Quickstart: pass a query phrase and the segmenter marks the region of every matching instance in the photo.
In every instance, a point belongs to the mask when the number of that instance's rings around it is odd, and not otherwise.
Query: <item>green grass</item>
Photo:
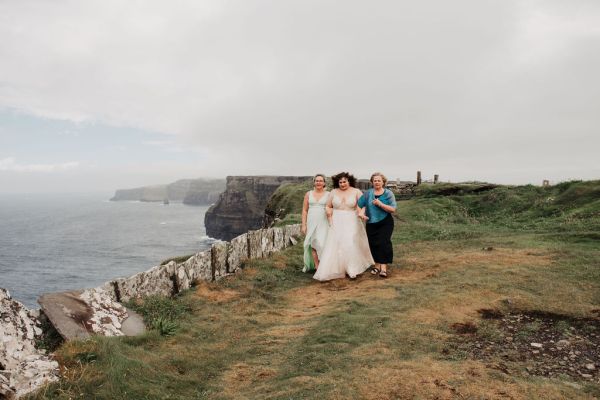
[[[168,336],[156,329],[134,338],[94,338],[88,341],[63,344],[56,356],[65,369],[65,378],[29,398],[40,399],[287,399],[504,398],[588,399],[600,392],[599,384],[580,382],[582,390],[567,385],[569,378],[542,379],[520,375],[527,363],[513,362],[510,375],[471,359],[454,343],[453,323],[475,323],[481,336],[498,341],[500,333],[490,321],[480,319],[477,309],[485,308],[506,311],[541,311],[576,317],[590,317],[600,306],[600,221],[600,182],[569,182],[546,188],[528,186],[491,188],[487,190],[438,195],[424,194],[399,202],[393,239],[395,260],[387,281],[368,275],[353,281],[342,280],[321,284],[302,272],[302,245],[295,246],[264,260],[251,260],[240,273],[219,282],[203,284],[173,299],[150,298],[134,306],[150,325],[166,318],[178,325]],[[517,334],[524,339],[538,328],[532,325]],[[296,196],[306,189],[297,187]]]

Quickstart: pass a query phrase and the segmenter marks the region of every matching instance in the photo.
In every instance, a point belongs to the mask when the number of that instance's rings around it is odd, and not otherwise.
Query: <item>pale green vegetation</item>
[[[546,378],[526,373],[531,360],[527,354],[498,355],[484,360],[471,356],[468,340],[501,341],[505,334],[493,320],[482,319],[481,309],[499,313],[540,312],[572,318],[597,318],[600,308],[600,181],[563,183],[549,188],[527,186],[494,188],[482,191],[463,190],[461,194],[441,195],[436,187],[423,187],[417,197],[399,202],[394,236],[395,262],[387,281],[366,274],[355,281],[341,280],[320,284],[301,272],[302,249],[300,244],[270,258],[249,262],[241,273],[214,283],[204,283],[171,300],[150,299],[137,306],[153,329],[143,336],[128,338],[96,338],[83,342],[66,343],[56,355],[63,368],[64,379],[31,397],[37,399],[383,399],[493,399],[498,398],[591,399],[600,396],[600,385],[587,380],[561,375]],[[289,186],[278,195],[292,214],[298,214],[298,200],[307,188]],[[515,334],[514,340],[526,343],[541,327],[534,321]],[[569,318],[558,321],[556,329],[568,336],[571,327]],[[157,320],[170,320],[177,326],[165,334]],[[475,331],[467,335],[456,334],[456,323]],[[600,335],[593,322],[583,328]]]

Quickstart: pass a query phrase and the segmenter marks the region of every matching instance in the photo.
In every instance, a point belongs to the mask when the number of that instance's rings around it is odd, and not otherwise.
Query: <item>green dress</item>
[[[312,189],[309,193],[308,201],[309,205],[307,217],[307,231],[304,243],[304,265],[303,272],[315,271],[315,266],[312,254],[312,249],[316,250],[317,254],[320,258],[327,236],[329,230],[329,226],[326,214],[326,206],[330,193],[326,191],[317,202],[315,198]]]

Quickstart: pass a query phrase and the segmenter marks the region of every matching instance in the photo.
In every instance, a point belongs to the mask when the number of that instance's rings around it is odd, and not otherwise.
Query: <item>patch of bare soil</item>
[[[484,321],[478,325],[468,322],[451,325],[457,335],[458,348],[468,354],[471,358],[485,362],[491,367],[509,374],[519,373],[525,376],[531,375],[549,377],[568,376],[576,380],[600,383],[600,318],[578,318],[543,312],[516,312],[503,314],[496,310],[479,310]],[[444,353],[451,353],[446,348]]]
[[[235,298],[239,296],[239,293],[233,290],[227,289],[217,284],[213,284],[208,282],[200,282],[197,286],[195,291],[195,295],[202,298],[215,302],[223,302],[228,301]]]

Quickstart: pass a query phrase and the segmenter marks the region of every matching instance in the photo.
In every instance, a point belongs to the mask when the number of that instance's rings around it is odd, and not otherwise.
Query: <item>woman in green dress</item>
[[[326,207],[329,196],[329,192],[325,190],[325,176],[321,174],[317,174],[313,180],[314,189],[305,193],[303,204],[301,232],[306,235],[304,242],[304,265],[303,272],[315,271],[319,265],[321,253],[326,240],[329,227],[326,212]]]

